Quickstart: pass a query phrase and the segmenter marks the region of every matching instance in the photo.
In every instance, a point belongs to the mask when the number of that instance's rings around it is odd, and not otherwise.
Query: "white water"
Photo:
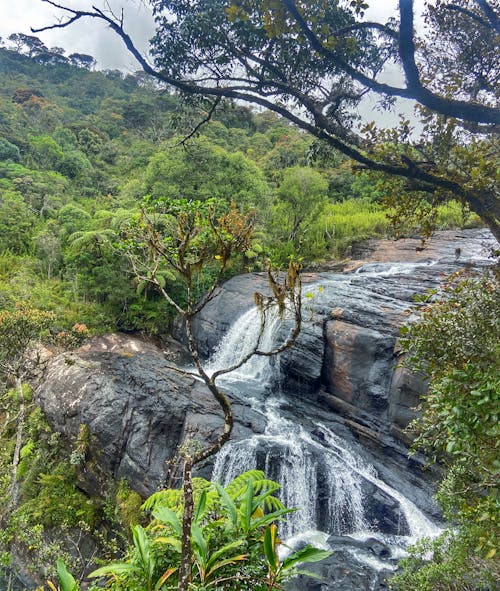
[[[281,485],[281,499],[287,507],[299,507],[299,511],[291,514],[281,528],[285,538],[318,538],[320,529],[329,534],[348,535],[359,540],[379,535],[377,526],[369,512],[370,500],[367,496],[374,486],[399,507],[400,528],[397,545],[403,546],[424,536],[436,536],[440,531],[413,502],[381,479],[372,465],[363,458],[355,447],[321,423],[309,433],[298,421],[287,418],[282,409],[290,400],[286,401],[273,390],[273,379],[279,372],[279,357],[254,356],[236,371],[223,377],[221,383],[226,384],[257,411],[264,415],[267,424],[263,434],[256,434],[247,439],[229,443],[218,453],[212,477],[226,484],[243,471],[258,467]],[[226,334],[206,368],[210,372],[235,363],[254,347],[260,331],[259,312],[253,308],[242,315]],[[271,313],[259,341],[259,350],[268,351],[275,347],[283,323],[277,314]],[[380,265],[364,269],[367,276],[384,276],[409,273],[423,263]],[[308,291],[318,302],[331,298],[330,289],[340,282],[350,283],[352,276],[340,276],[319,286],[307,286]],[[353,549],[354,558],[378,568],[385,563],[361,550]],[[321,491],[323,498],[317,498]]]
[[[226,368],[239,362],[244,356],[255,348],[265,352],[272,350],[277,332],[282,322],[277,310],[273,309],[267,311],[264,330],[261,330],[261,317],[258,309],[254,306],[242,315],[229,330],[219,344],[205,369],[210,374],[221,368]],[[249,380],[264,386],[270,382],[272,378],[274,359],[262,355],[254,355],[250,360],[239,368],[224,377],[225,383],[242,382]]]

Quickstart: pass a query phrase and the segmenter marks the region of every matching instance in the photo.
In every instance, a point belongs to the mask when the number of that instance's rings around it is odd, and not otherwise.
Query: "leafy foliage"
[[[442,292],[432,295],[435,299],[423,304],[421,321],[404,328],[402,343],[408,355],[406,362],[429,378],[429,391],[422,401],[422,416],[410,426],[418,433],[414,446],[427,452],[430,458],[445,465],[445,475],[438,492],[438,499],[448,519],[457,526],[457,530],[448,530],[437,542],[427,544],[415,552],[414,558],[406,560],[406,571],[396,579],[399,589],[422,590],[463,588],[488,589],[488,581],[498,574],[497,546],[500,532],[500,518],[498,492],[498,479],[500,468],[498,457],[499,442],[500,374],[498,274],[495,270],[482,276],[452,276]],[[430,563],[425,560],[425,553],[430,547],[434,556]]]
[[[42,65],[28,57],[30,45],[11,39],[16,51],[0,49],[1,79],[0,104],[0,254],[10,270],[4,274],[0,264],[0,303],[11,310],[16,300],[54,312],[59,331],[67,333],[76,323],[84,323],[91,333],[116,329],[162,334],[167,333],[174,314],[155,290],[133,285],[131,264],[116,247],[125,227],[138,216],[143,196],[203,202],[215,198],[229,211],[233,201],[240,211],[252,217],[255,227],[254,237],[246,252],[236,256],[224,276],[248,270],[263,270],[266,258],[283,265],[293,255],[306,263],[342,254],[355,239],[391,232],[379,205],[372,201],[383,193],[365,174],[358,181],[348,161],[333,149],[318,159],[313,153],[323,151],[304,134],[269,111],[257,113],[228,101],[221,101],[211,120],[187,142],[181,142],[210,106],[205,100],[183,104],[178,95],[160,90],[151,78],[139,73],[125,77],[117,72],[93,72],[78,58]],[[178,277],[164,277],[176,292],[182,291]],[[210,281],[212,271],[209,264],[197,290]],[[338,211],[337,201],[346,201],[346,211]],[[478,177],[485,180],[489,171],[478,169]],[[411,229],[403,224],[399,233],[408,233]],[[461,223],[457,215],[450,225]]]
[[[286,509],[274,495],[279,489],[279,485],[265,478],[263,471],[252,470],[241,475],[224,488],[219,484],[200,479],[193,480],[196,501],[191,540],[192,566],[189,588],[198,590],[217,589],[232,591],[281,589],[281,584],[300,572],[299,568],[302,563],[319,561],[329,556],[330,552],[313,548],[309,546],[290,554],[282,561],[278,554],[278,546],[282,543],[278,540],[276,522],[293,509]],[[181,526],[182,496],[176,489],[157,492],[145,502],[143,508],[151,513],[152,519],[146,528],[138,525],[132,526],[132,544],[127,553],[125,561],[107,564],[92,572],[89,577],[106,579],[106,587],[110,589],[153,591],[176,588],[181,547],[182,525]]]

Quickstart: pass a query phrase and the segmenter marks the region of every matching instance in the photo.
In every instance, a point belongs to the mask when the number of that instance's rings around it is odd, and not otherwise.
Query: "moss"
[[[30,498],[24,501],[16,512],[16,514],[22,515],[30,522],[52,527],[62,525],[75,526],[82,522],[92,527],[95,525],[98,517],[96,503],[77,488],[76,483],[76,469],[67,462],[60,462],[49,472],[39,474],[34,486],[36,493]]]
[[[121,480],[118,485],[115,500],[115,512],[119,522],[126,531],[129,531],[131,526],[138,524],[141,518],[141,506],[143,502],[142,498],[137,492],[133,491],[125,480]]]

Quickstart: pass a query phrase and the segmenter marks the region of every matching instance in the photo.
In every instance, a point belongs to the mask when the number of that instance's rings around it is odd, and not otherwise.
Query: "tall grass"
[[[343,256],[350,245],[357,241],[373,237],[382,237],[388,234],[390,227],[385,210],[381,205],[363,199],[351,199],[341,202],[333,203],[328,205],[321,220],[322,229],[327,239],[327,248],[328,254],[338,257]]]
[[[340,202],[329,203],[324,212],[310,228],[308,240],[311,254],[318,254],[323,251],[323,257],[342,257],[347,254],[350,246],[357,241],[373,238],[380,238],[393,237],[394,233],[387,215],[390,211],[381,204],[363,199],[351,199]],[[438,208],[437,221],[437,229],[450,229],[480,225],[480,220],[473,214],[464,214],[461,205],[456,202],[451,202]],[[408,227],[404,233],[408,236],[419,233],[419,228]]]

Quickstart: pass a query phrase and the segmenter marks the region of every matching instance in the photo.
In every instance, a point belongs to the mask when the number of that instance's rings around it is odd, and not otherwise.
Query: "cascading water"
[[[276,309],[267,310],[263,328],[260,313],[254,306],[242,315],[238,320],[229,330],[215,351],[205,370],[210,374],[221,368],[227,368],[237,363],[248,353],[256,348],[262,351],[271,351],[282,320]],[[264,387],[271,382],[273,371],[273,362],[270,357],[263,355],[255,355],[246,363],[236,370],[224,376],[225,383],[251,381]]]
[[[236,371],[221,377],[220,384],[265,417],[266,425],[264,432],[243,440],[229,442],[218,454],[213,471],[212,479],[227,483],[245,470],[259,468],[281,485],[281,500],[289,507],[299,507],[299,511],[292,513],[281,527],[283,536],[287,538],[305,535],[313,540],[314,532],[319,530],[331,535],[348,536],[358,540],[391,534],[384,539],[392,545],[402,547],[419,537],[436,535],[440,530],[416,506],[400,492],[383,481],[355,444],[341,437],[322,423],[308,429],[297,419],[290,418],[289,403],[279,392],[279,357],[254,356]],[[271,314],[261,335],[259,311],[253,308],[243,314],[228,331],[205,368],[210,372],[234,364],[252,349],[258,338],[260,351],[272,350],[286,331],[278,314]],[[371,498],[374,490],[394,506],[398,531],[386,532],[371,512]],[[351,281],[358,281],[359,273],[348,276],[340,275],[322,282],[321,286],[308,286],[309,296],[313,292],[315,302],[331,300],[341,284],[348,289]],[[398,264],[391,264],[368,268],[364,271],[372,277],[398,275]],[[372,563],[372,568],[381,568],[377,560],[361,551],[353,550],[354,559]],[[399,272],[404,275],[411,272],[411,264],[402,264]]]

